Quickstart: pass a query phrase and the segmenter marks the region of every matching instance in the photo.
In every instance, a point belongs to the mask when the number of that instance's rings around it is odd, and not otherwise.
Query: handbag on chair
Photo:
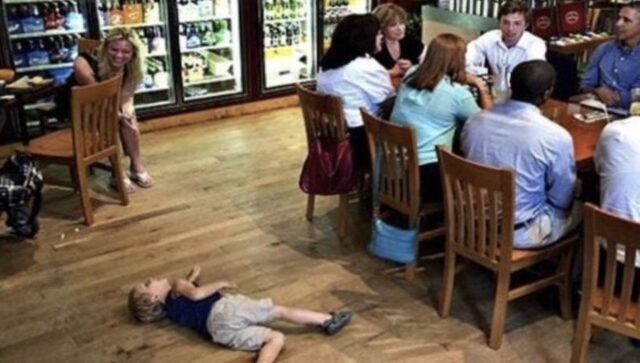
[[[368,246],[368,250],[371,254],[380,258],[404,264],[408,264],[414,262],[416,256],[415,249],[415,242],[417,238],[418,228],[405,229],[394,226],[385,222],[380,217],[375,217],[373,223],[372,239]]]
[[[348,138],[339,141],[317,138],[313,140],[309,149],[309,153],[303,166],[299,181],[299,186],[302,191],[308,194],[319,195],[330,195],[343,194],[351,191],[357,186],[358,180],[356,171],[354,170],[353,153],[352,147]]]

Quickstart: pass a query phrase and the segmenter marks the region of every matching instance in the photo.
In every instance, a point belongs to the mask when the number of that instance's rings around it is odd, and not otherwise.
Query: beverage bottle
[[[266,49],[271,48],[272,44],[271,33],[270,25],[266,24],[268,25],[265,25],[263,30],[264,34],[264,48]]]
[[[17,68],[28,67],[29,63],[27,51],[23,45],[22,41],[16,41],[12,44],[14,45],[13,54],[14,67]]]
[[[99,2],[98,10],[99,20],[99,24],[100,28],[104,27],[104,26],[108,25],[108,16],[107,18],[108,11],[106,3],[106,0],[103,0]]]
[[[201,40],[197,33],[197,31],[194,24],[190,24],[189,31],[187,37],[187,48],[193,48],[200,47],[201,45]]]
[[[118,26],[123,24],[124,22],[122,11],[120,9],[115,0],[112,0],[108,14],[109,21],[109,25],[114,26]]]
[[[264,0],[264,14],[265,20],[273,20],[273,0]]]
[[[279,0],[281,1],[282,15],[282,19],[286,19],[290,18],[290,12],[289,1],[287,0]]]
[[[64,18],[65,26],[68,29],[79,31],[83,31],[85,27],[83,15],[78,12],[77,3],[71,1],[68,7],[68,11],[66,15],[61,13],[62,17]]]
[[[220,23],[220,28],[218,32],[218,42],[222,44],[230,44],[231,42],[231,35],[230,24],[227,20],[222,20]]]
[[[38,5],[32,4],[29,8],[29,13],[28,17],[24,19],[23,25],[23,29],[25,29],[25,32],[39,32],[45,30],[44,23],[44,19],[42,18],[40,10]]]
[[[297,4],[296,9],[297,7],[298,14],[297,12],[297,17],[301,18],[305,18],[306,16],[306,11],[305,4],[303,0],[296,0]]]
[[[41,38],[37,40],[36,49],[32,53],[29,62],[32,65],[44,65],[49,64],[49,53],[44,43],[44,39]]]
[[[144,19],[145,23],[156,23],[160,22],[160,8],[158,3],[157,0],[150,0],[145,4],[144,9]]]
[[[50,63],[55,64],[65,62],[67,54],[63,54],[61,40],[58,38],[49,38],[50,43],[49,56]]]
[[[212,29],[211,23],[207,23],[209,24],[203,25],[201,32],[202,44],[207,46],[214,45],[216,42],[216,37]]]
[[[76,39],[72,36],[67,34],[64,38],[64,40],[63,44],[67,51],[68,56],[67,57],[67,61],[72,61],[76,59],[78,55],[78,47]]]
[[[292,23],[287,23],[285,27],[285,33],[286,41],[286,45],[291,46],[293,43],[293,33],[292,29],[293,25]]]
[[[278,25],[280,35],[279,42],[278,46],[283,47],[287,45],[286,29],[284,24],[282,23]]]
[[[125,21],[126,24],[139,24],[144,22],[142,4],[137,1],[139,0],[128,0],[125,6],[125,10],[126,14]]]
[[[17,6],[7,6],[7,30],[9,34],[22,33],[22,27],[20,22],[19,9]]]
[[[203,18],[208,17],[212,17],[214,14],[213,8],[213,4],[212,0],[200,0],[198,3],[198,12],[200,17]]]
[[[148,40],[142,28],[138,28],[136,31],[137,34],[143,49],[144,49],[147,54],[149,53],[149,45]]]
[[[273,19],[277,20],[282,19],[282,6],[280,0],[274,0],[273,13]]]
[[[155,27],[154,30],[154,37],[152,41],[150,43],[150,48],[154,50],[152,51],[157,54],[165,54],[166,52],[166,44],[165,37],[164,37],[162,29],[159,27]]]
[[[180,49],[183,50],[187,48],[187,36],[185,26],[182,24],[180,24],[179,27],[179,41]]]

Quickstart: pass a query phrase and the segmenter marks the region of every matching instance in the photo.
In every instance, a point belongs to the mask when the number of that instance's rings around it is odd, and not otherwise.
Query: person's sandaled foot
[[[326,335],[333,335],[337,333],[350,323],[352,317],[352,313],[348,311],[341,311],[339,312],[330,312],[331,318],[325,321],[321,326],[324,331]]]
[[[132,183],[128,178],[123,179],[125,191],[129,194],[135,193],[136,189]],[[113,177],[111,177],[109,183],[109,187],[117,191],[118,189],[117,182],[116,184],[116,179]]]
[[[143,188],[149,188],[154,185],[154,181],[150,175],[147,171],[140,172],[136,172],[132,171],[129,178],[135,183],[139,186]]]

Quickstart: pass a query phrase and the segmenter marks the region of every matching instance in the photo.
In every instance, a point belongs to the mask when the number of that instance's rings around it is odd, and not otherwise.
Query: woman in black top
[[[378,6],[373,10],[373,14],[379,19],[384,39],[381,51],[375,54],[375,59],[387,69],[392,77],[400,77],[413,65],[418,64],[423,56],[425,46],[418,40],[410,36],[405,36],[405,22],[407,15],[403,8],[392,3],[386,3]]]
[[[126,28],[115,28],[110,30],[96,51],[95,56],[87,54],[82,54],[74,61],[74,73],[68,81],[71,86],[92,84],[119,74],[123,75],[120,98],[119,121],[119,129],[124,151],[130,158],[130,180],[124,180],[129,192],[135,191],[130,181],[135,182],[139,187],[147,188],[153,186],[153,180],[143,165],[140,147],[140,134],[134,107],[134,92],[142,81],[144,56],[139,39],[135,33]]]

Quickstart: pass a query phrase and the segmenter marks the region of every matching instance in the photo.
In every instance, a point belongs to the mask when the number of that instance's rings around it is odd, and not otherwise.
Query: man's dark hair
[[[640,14],[640,1],[630,1],[632,2],[620,4],[620,8],[624,7],[628,7],[634,9]]]
[[[540,60],[532,60],[518,64],[512,72],[510,77],[512,95],[511,99],[539,105],[546,99],[547,93],[551,92],[555,83],[556,77],[556,71],[550,63]]]
[[[501,19],[503,16],[515,13],[522,13],[526,22],[529,23],[530,19],[531,13],[530,9],[525,2],[517,0],[511,0],[513,1],[508,1],[501,6],[498,13],[498,19]]]
[[[339,68],[349,63],[353,60],[366,54],[373,56],[376,50],[376,37],[380,29],[380,24],[378,19],[372,14],[366,14],[358,15],[354,14],[346,17],[340,21],[333,33],[330,47],[320,61],[320,66],[324,71]]]

